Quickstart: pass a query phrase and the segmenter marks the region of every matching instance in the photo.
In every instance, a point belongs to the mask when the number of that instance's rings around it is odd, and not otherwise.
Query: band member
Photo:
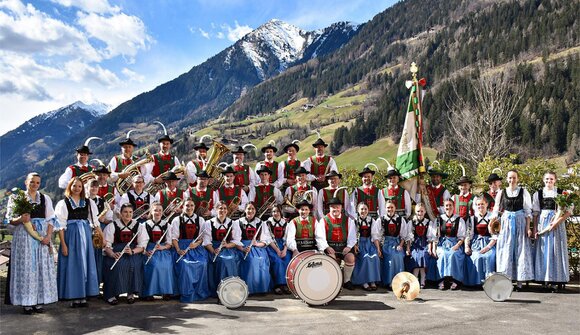
[[[92,153],[88,146],[92,139],[101,139],[97,137],[90,137],[85,141],[84,145],[76,149],[77,163],[74,164],[67,167],[64,172],[59,178],[58,182],[59,188],[63,189],[67,188],[68,184],[71,179],[75,177],[79,177],[85,173],[91,172],[94,169],[88,164],[89,160],[89,157]]]
[[[319,190],[318,193],[316,205],[316,210],[317,214],[316,216],[321,218],[329,212],[329,202],[340,185],[342,174],[339,173],[333,170],[328,174],[326,175],[326,179],[329,185],[329,186]],[[352,204],[347,190],[344,188],[338,192],[337,197],[344,205],[343,210],[344,213],[352,214],[352,210],[351,208]]]
[[[357,211],[358,215],[355,224],[358,238],[355,247],[356,261],[352,277],[352,283],[355,285],[362,285],[363,289],[367,291],[372,291],[377,290],[376,282],[380,282],[380,248],[377,248],[371,241],[371,233],[373,229],[379,229],[375,226],[380,224],[377,220],[373,220],[369,214],[368,205],[364,202],[360,202],[357,207]]]
[[[521,290],[522,286],[522,281],[534,280],[534,262],[532,252],[532,247],[531,238],[534,232],[530,224],[532,217],[532,208],[531,197],[528,191],[518,185],[518,172],[514,170],[510,170],[507,174],[508,187],[499,191],[496,197],[492,217],[498,217],[499,210],[503,208],[503,213],[501,216],[501,227],[497,243],[497,271],[504,274],[509,278],[517,281],[516,290]]]
[[[162,219],[163,209],[160,203],[154,202],[150,208],[150,219],[144,225],[146,229],[149,241],[145,250],[143,272],[143,294],[144,300],[152,301],[154,295],[161,295],[164,300],[169,300],[170,297],[177,292],[174,274],[173,275],[175,261],[171,252],[172,244],[172,237],[170,229],[170,225],[167,221]]]
[[[555,173],[551,171],[545,173],[543,179],[545,186],[534,194],[533,199],[533,205],[534,223],[536,227],[535,232],[541,232],[547,230],[544,234],[539,235],[535,244],[535,280],[539,281],[543,281],[545,285],[550,285],[549,289],[555,292],[562,290],[564,284],[569,281],[569,265],[567,239],[565,222],[571,215],[573,211],[573,207],[562,209],[563,213],[556,218],[557,206],[554,199],[557,195],[562,193],[562,190],[556,187],[557,177]]]
[[[315,235],[315,229],[317,222],[315,218],[310,214],[313,207],[311,203],[310,203],[305,200],[303,200],[295,205],[298,208],[299,216],[295,218],[287,225],[286,238],[287,247],[292,253],[293,257],[294,257],[303,251],[310,250],[317,250]]]
[[[437,250],[437,265],[439,273],[439,277],[442,279],[437,287],[441,290],[445,289],[446,284],[451,283],[450,289],[454,290],[458,289],[458,284],[464,281],[464,275],[465,255],[463,245],[466,235],[466,225],[464,220],[459,215],[455,214],[455,203],[451,200],[444,200],[444,206],[445,212],[436,219],[436,225],[439,231],[439,240]]]
[[[257,172],[261,181],[259,185],[251,189],[248,197],[250,202],[254,203],[257,209],[262,209],[265,204],[275,202],[276,204],[280,204],[284,201],[280,190],[269,183],[269,179],[272,171],[263,165]],[[262,215],[262,218],[267,219],[270,215],[267,210],[265,213],[257,213],[257,215]]]
[[[409,229],[408,224],[404,218],[396,213],[396,205],[394,201],[388,200],[385,205],[386,208],[385,215],[378,219],[379,223],[373,232],[373,242],[378,250],[381,248],[380,244],[380,240],[384,238],[382,248],[378,254],[382,259],[382,263],[381,267],[382,271],[381,275],[383,284],[390,287],[393,277],[400,272],[404,270],[404,258],[405,254],[404,247],[405,242],[409,239]]]
[[[201,170],[196,174],[197,180],[196,186],[193,188],[189,188],[187,192],[187,198],[192,198],[195,204],[196,212],[205,219],[211,218],[211,212],[213,208],[213,190],[209,189],[208,186],[209,179],[210,177],[205,170]]]
[[[400,175],[399,171],[393,168],[389,168],[386,175],[388,184],[387,187],[381,190],[381,195],[379,198],[395,200],[395,205],[397,209],[397,214],[405,218],[410,218],[412,210],[411,198],[408,191],[398,185],[400,179]],[[383,206],[378,208],[384,208]]]
[[[157,201],[161,203],[164,209],[174,200],[177,198],[184,200],[189,195],[181,189],[177,188],[179,180],[175,173],[169,172],[163,179],[166,185],[164,189],[159,191],[155,197],[155,201]]]
[[[470,286],[482,285],[487,277],[495,272],[496,264],[496,252],[495,247],[497,236],[491,234],[489,225],[491,218],[491,212],[488,212],[488,206],[485,196],[475,197],[474,202],[477,209],[476,212],[467,222],[468,227],[465,247],[466,259],[466,267],[464,284]]]
[[[233,240],[241,254],[240,277],[245,281],[248,286],[249,294],[262,293],[268,293],[271,284],[270,267],[270,261],[266,250],[267,242],[271,242],[271,237],[266,223],[255,216],[256,214],[256,208],[252,202],[248,202],[245,211],[245,216],[237,220],[234,224],[238,225],[239,229],[233,230]]]
[[[260,149],[264,155],[264,160],[257,163],[255,169],[256,173],[263,166],[267,167],[272,173],[271,173],[269,181],[274,187],[279,188],[281,187],[284,181],[284,173],[282,164],[279,163],[274,160],[277,148],[270,143],[264,147]]]
[[[353,220],[342,212],[342,202],[337,198],[332,198],[329,202],[330,209],[329,213],[319,220],[315,228],[315,234],[317,246],[319,251],[324,252],[331,257],[335,259],[344,259],[345,264],[343,269],[344,279],[343,287],[350,290],[354,289],[351,279],[355,263],[355,256],[352,249],[357,242],[356,235],[356,228]]]
[[[282,191],[296,184],[296,175],[295,171],[301,166],[301,162],[297,158],[297,154],[300,148],[294,141],[292,143],[288,144],[284,147],[284,151],[287,155],[287,159],[279,164],[282,166],[283,176],[283,184]]]
[[[93,227],[93,235],[103,236],[103,230],[105,229],[106,225],[113,221],[113,212],[110,208],[105,199],[98,195],[99,186],[97,180],[92,179],[86,184],[87,188],[85,191],[88,195],[88,198],[92,200],[96,204],[98,211],[98,218],[99,224]],[[97,272],[99,283],[103,282],[102,276],[103,268],[103,252],[102,247],[97,248],[95,245],[95,259]]]
[[[431,207],[434,211],[433,215],[437,216],[445,212],[444,209],[444,201],[452,198],[449,192],[442,183],[442,179],[448,178],[448,174],[437,170],[431,167],[430,166],[428,172],[430,176],[430,184],[426,187]]]
[[[172,138],[168,136],[164,126],[165,135],[158,139],[159,147],[160,149],[158,153],[152,155],[154,161],[143,166],[143,169],[145,182],[149,183],[152,181],[156,183],[161,183],[165,181],[160,176],[160,175],[172,169],[176,166],[180,165],[179,159],[170,153],[171,147],[174,142]]]
[[[455,183],[458,185],[460,193],[453,196],[452,199],[455,204],[455,214],[466,220],[473,215],[473,202],[474,196],[471,192],[472,181],[468,176],[463,176]]]
[[[186,199],[184,205],[184,212],[173,220],[171,227],[171,237],[174,248],[174,255],[175,271],[177,278],[177,284],[181,302],[190,302],[204,300],[210,296],[210,285],[208,275],[208,263],[210,260],[208,252],[204,247],[210,246],[212,230],[207,222],[201,217],[195,214],[195,202],[191,199]],[[175,263],[182,255],[183,257],[179,262]]]
[[[106,227],[104,232],[105,246],[104,274],[103,297],[110,305],[114,305],[118,304],[118,295],[127,293],[127,303],[132,305],[135,301],[135,294],[140,295],[142,291],[143,279],[143,253],[148,242],[149,237],[144,224],[139,223],[133,219],[133,210],[131,204],[125,204],[121,206],[120,218]]]
[[[312,191],[305,195],[310,203],[318,199],[318,193],[316,189],[308,184],[307,177],[308,171],[301,166],[294,171],[295,184],[287,188],[285,192],[285,197],[293,203],[298,203],[302,198],[306,191]],[[291,208],[284,208],[285,214],[290,220],[298,215],[297,209]],[[318,212],[313,213],[317,219]]]
[[[29,315],[33,313],[44,313],[43,305],[53,303],[58,300],[56,269],[52,254],[51,240],[53,229],[58,229],[58,223],[55,219],[53,206],[50,197],[38,191],[41,183],[41,176],[36,173],[29,173],[25,181],[26,189],[25,193],[29,202],[35,205],[31,213],[23,213],[17,216],[13,211],[14,205],[13,196],[8,199],[6,218],[10,225],[14,227],[11,247],[10,276],[6,279],[10,282],[9,292],[11,303],[15,305],[23,306],[23,313]],[[23,225],[28,222],[32,222],[36,234],[32,235]]]
[[[286,275],[286,270],[293,255],[288,250],[286,242],[286,228],[288,225],[288,221],[282,217],[281,209],[279,205],[273,205],[272,210],[271,208],[272,216],[266,221],[271,237],[272,237],[268,244],[267,251],[270,262],[270,268],[273,278],[274,292],[279,295],[284,294],[289,294],[290,292],[287,286]]]
[[[424,204],[418,203],[415,207],[415,217],[410,221],[408,226],[410,230],[406,253],[408,257],[405,258],[405,268],[413,273],[420,281],[421,288],[425,288],[426,274],[426,270],[432,254],[431,245],[428,241],[428,231],[436,229],[435,225],[426,216],[426,209]],[[432,235],[436,235],[434,231]]]
[[[146,213],[149,212],[150,206],[155,200],[154,196],[150,195],[148,192],[144,191],[144,179],[142,175],[137,175],[133,177],[133,188],[121,196],[117,206],[116,212],[120,214],[120,208],[123,204],[130,203],[134,211],[134,215],[136,211],[141,211],[145,215],[138,217],[134,217],[139,221],[145,221],[147,216]]]
[[[197,174],[206,169],[207,161],[207,153],[209,149],[202,141],[192,148],[196,151],[196,158],[188,162],[186,166],[186,171],[187,181],[190,187],[195,187],[197,179]]]
[[[489,190],[483,194],[488,204],[488,211],[491,212],[495,204],[495,198],[498,192],[501,188],[503,178],[499,176],[495,173],[491,173],[486,180],[489,186]],[[478,210],[475,207],[474,210]]]
[[[223,186],[213,192],[213,203],[215,204],[220,201],[223,201],[227,204],[230,217],[234,218],[238,218],[243,211],[248,202],[248,199],[246,193],[241,186],[237,186],[234,184],[235,178],[235,171],[232,166],[228,166],[222,172],[225,181]],[[215,206],[212,210],[212,216],[218,215]],[[237,208],[233,208],[232,202],[238,202]]]
[[[369,210],[369,215],[374,219],[380,216],[382,216],[385,202],[385,198],[383,196],[379,196],[380,189],[373,185],[373,177],[376,172],[366,167],[358,174],[362,179],[362,185],[353,191],[350,202],[352,207],[350,208],[355,208],[357,204],[362,202],[366,203]]]
[[[113,182],[116,182],[119,178],[123,179],[129,176],[129,172],[121,172],[128,166],[136,162],[138,158],[135,156],[133,154],[136,144],[129,136],[133,130],[128,131],[125,139],[118,144],[121,146],[121,154],[112,157],[108,165],[108,167],[111,172],[111,178]]]
[[[208,271],[209,277],[209,283],[210,291],[212,296],[217,296],[217,286],[223,279],[232,276],[239,276],[240,272],[240,253],[235,249],[237,245],[233,241],[233,231],[238,230],[238,234],[242,235],[239,231],[239,225],[227,217],[227,207],[226,203],[222,201],[215,204],[217,211],[217,216],[208,221],[211,232],[211,243],[203,246],[209,251],[210,258]]]
[[[88,307],[86,297],[99,295],[99,286],[93,246],[91,236],[92,228],[98,225],[98,210],[94,202],[86,198],[82,180],[78,177],[74,177],[69,182],[64,193],[65,198],[57,203],[54,211],[60,226],[59,234],[60,244],[57,275],[59,300],[72,300],[71,307]]]
[[[309,180],[314,187],[319,190],[328,186],[328,182],[326,179],[326,175],[333,171],[338,172],[338,168],[334,159],[324,153],[325,149],[328,145],[319,137],[312,145],[315,150],[315,155],[310,157],[302,162],[302,166],[310,173]]]
[[[259,183],[258,178],[252,169],[248,165],[244,163],[245,154],[247,153],[241,145],[236,150],[232,152],[234,160],[231,165],[235,171],[234,185],[243,187],[243,188],[247,195],[253,187]]]

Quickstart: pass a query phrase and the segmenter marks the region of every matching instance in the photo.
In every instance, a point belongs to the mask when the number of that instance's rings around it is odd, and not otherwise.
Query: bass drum
[[[485,281],[483,285],[483,289],[487,296],[494,301],[504,301],[510,298],[513,288],[512,282],[509,278],[504,275],[500,273],[495,273],[488,276]]]
[[[342,272],[337,262],[332,258],[324,254],[311,250],[300,253],[291,260],[287,268],[286,273],[287,284],[292,293],[309,305],[314,306],[318,306],[327,304],[336,298],[341,290],[343,278]]]
[[[240,307],[244,305],[248,297],[249,291],[246,283],[240,278],[236,276],[237,277],[228,277],[222,280],[218,286],[217,291],[218,296],[220,303],[229,309],[235,309]]]

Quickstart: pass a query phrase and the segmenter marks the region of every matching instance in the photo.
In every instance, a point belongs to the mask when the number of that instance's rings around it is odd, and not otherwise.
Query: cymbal
[[[420,291],[420,287],[418,279],[412,274],[408,272],[400,272],[393,278],[391,286],[394,294],[400,300],[406,300],[411,301],[415,299],[419,295]]]

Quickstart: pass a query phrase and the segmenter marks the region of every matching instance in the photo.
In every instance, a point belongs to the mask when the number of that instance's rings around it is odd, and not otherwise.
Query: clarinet
[[[218,251],[215,255],[212,262],[215,262],[218,256],[226,242],[226,240],[233,226],[233,222],[231,222],[230,226],[227,231],[219,246]]]
[[[145,263],[145,265],[147,265],[153,256],[154,254],[157,250],[157,246],[159,246],[161,242],[169,230],[169,228],[168,226],[164,233],[156,243],[155,247],[153,249],[151,254],[147,259]]]
[[[249,246],[249,248],[248,252],[245,253],[243,260],[245,260],[250,252],[252,248],[254,243],[256,242],[257,238],[258,235],[262,227],[265,223],[263,221],[262,224],[258,228],[255,233],[253,238]]]
[[[188,246],[185,251],[185,253],[178,258],[175,263],[177,263],[188,253],[191,248],[190,246],[198,241],[198,240],[203,234],[207,228],[208,227],[205,227],[192,242]]]
[[[131,246],[130,245],[134,240],[137,236],[139,234],[134,234],[133,238],[127,243],[123,249],[123,253],[118,257],[110,268],[110,270],[114,270],[113,269],[125,253],[124,251],[127,247]]]

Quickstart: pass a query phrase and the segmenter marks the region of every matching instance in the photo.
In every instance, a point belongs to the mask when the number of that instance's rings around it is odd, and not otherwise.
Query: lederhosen
[[[322,162],[318,163],[316,156],[309,157],[311,164],[311,169],[310,173],[314,175],[315,177],[324,176],[326,173],[327,168],[330,163],[330,156],[325,155],[322,159]],[[327,181],[320,182],[315,180],[310,183],[314,187],[319,190],[329,186]]]
[[[185,213],[179,216],[179,240],[184,240],[182,239],[191,240],[197,238],[199,234],[201,229],[200,224],[200,217],[194,214],[195,218],[193,217],[186,217]]]
[[[292,221],[296,228],[296,234],[295,239],[298,251],[300,252],[308,250],[315,250],[317,249],[315,237],[315,219],[310,215],[307,220],[302,221],[299,217],[294,218]]]
[[[374,218],[378,218],[378,201],[379,189],[373,185],[372,185],[370,189],[372,193],[370,195],[365,193],[363,187],[358,187],[356,190],[357,205],[362,202],[366,203],[369,209],[369,215]]]
[[[174,156],[170,154],[166,155],[166,156],[170,158],[165,159],[159,154],[161,153],[157,153],[153,155],[152,156],[154,160],[154,166],[151,175],[156,178],[157,177],[161,174],[167,171],[172,169],[175,165],[175,161]]]
[[[340,219],[331,219],[328,214],[323,217],[325,224],[327,244],[336,252],[337,259],[345,256],[342,253],[344,248],[347,246],[348,228],[348,216],[342,214]]]
[[[383,193],[385,197],[385,200],[390,200],[395,201],[396,208],[396,212],[399,216],[406,217],[406,207],[404,195],[405,191],[402,187],[398,186],[396,190],[396,193],[394,193],[392,188],[387,187],[383,189]]]

